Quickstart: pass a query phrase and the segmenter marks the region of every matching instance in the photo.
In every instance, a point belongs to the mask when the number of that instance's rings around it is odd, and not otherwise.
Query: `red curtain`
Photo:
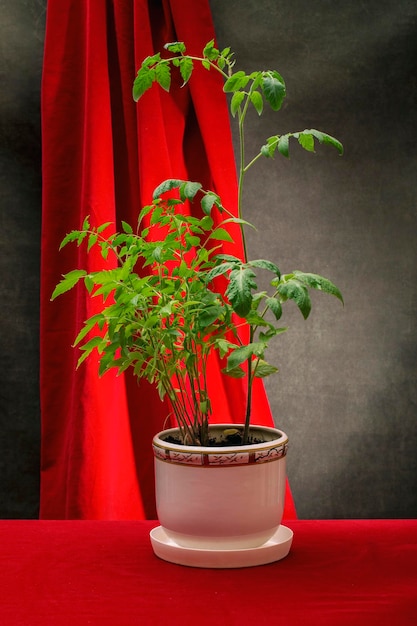
[[[59,243],[67,232],[80,227],[86,214],[96,223],[125,220],[135,224],[139,208],[150,201],[153,189],[164,179],[171,177],[197,180],[219,193],[227,207],[236,207],[236,176],[227,105],[215,74],[197,69],[188,86],[168,94],[155,87],[135,105],[130,91],[140,60],[158,50],[168,41],[183,40],[190,52],[199,54],[214,34],[208,0],[48,0],[42,92],[43,194],[41,310],[41,399],[42,417],[41,518],[122,519],[155,518],[151,441],[154,433],[164,428],[167,411],[152,388],[145,383],[136,384],[129,373],[117,378],[112,372],[99,379],[94,358],[76,370],[77,352],[71,345],[84,320],[95,311],[81,287],[50,303],[51,292],[63,273],[79,267],[98,269],[104,263],[72,245],[59,252]],[[215,392],[214,413],[216,421],[243,421],[244,395],[242,381],[224,378],[215,359],[210,368],[210,385]],[[253,422],[270,425],[273,421],[262,384],[256,388]],[[295,516],[291,493],[287,492],[286,518]],[[242,247],[237,233],[232,233],[237,242],[232,252],[242,254]]]

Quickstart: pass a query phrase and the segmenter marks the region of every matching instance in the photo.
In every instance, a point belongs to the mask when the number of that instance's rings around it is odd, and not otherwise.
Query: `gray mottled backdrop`
[[[280,373],[266,383],[276,423],[290,435],[289,475],[300,517],[417,517],[417,270],[416,149],[417,93],[417,4],[410,0],[369,0],[360,3],[332,0],[210,0],[220,46],[232,45],[243,69],[277,69],[286,78],[288,97],[281,113],[252,118],[249,145],[256,149],[268,135],[314,126],[338,137],[345,145],[345,156],[341,158],[328,146],[311,155],[294,146],[289,162],[279,156],[248,175],[247,216],[260,229],[250,235],[250,256],[275,259],[283,271],[302,269],[325,274],[336,282],[345,295],[345,307],[321,294],[316,294],[310,319],[305,323],[294,309],[285,322],[291,329],[276,344],[270,359],[280,366]],[[45,0],[1,0],[1,72],[6,84],[0,91],[1,133],[1,346],[0,517],[33,517],[37,515],[39,439],[38,365],[38,306],[40,207],[40,154],[39,99]]]

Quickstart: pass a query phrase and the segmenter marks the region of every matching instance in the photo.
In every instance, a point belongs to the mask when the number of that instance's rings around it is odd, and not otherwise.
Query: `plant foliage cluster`
[[[339,141],[327,134],[313,129],[269,137],[256,154],[247,160],[245,145],[245,119],[250,106],[261,115],[266,102],[274,111],[280,110],[285,94],[285,82],[277,71],[234,72],[235,61],[230,48],[219,51],[211,40],[206,46],[201,57],[188,56],[184,43],[177,42],[165,46],[170,56],[164,58],[160,53],[145,58],[134,82],[133,96],[136,101],[156,83],[169,92],[173,72],[178,70],[184,85],[190,79],[196,63],[220,73],[224,80],[223,90],[230,95],[230,113],[238,121],[240,143],[238,205],[236,213],[223,205],[220,197],[197,182],[171,179],[162,182],[154,191],[152,203],[142,209],[135,227],[123,222],[120,232],[113,233],[110,223],[94,226],[87,217],[81,229],[70,232],[62,242],[61,248],[71,242],[87,246],[88,252],[97,245],[104,259],[113,254],[118,262],[115,268],[93,272],[74,270],[65,275],[54,291],[52,299],[69,290],[82,279],[89,295],[103,298],[103,309],[86,321],[75,342],[81,349],[80,365],[93,351],[98,350],[100,376],[115,366],[120,373],[131,367],[138,379],[144,378],[157,387],[161,400],[167,396],[186,443],[206,445],[208,441],[208,424],[212,408],[207,388],[207,370],[210,355],[215,351],[224,364],[223,373],[235,377],[247,377],[247,401],[243,442],[248,440],[253,382],[256,377],[265,377],[277,371],[275,366],[267,362],[265,354],[271,340],[286,330],[281,324],[284,303],[293,300],[306,320],[311,310],[310,289],[317,289],[343,300],[339,289],[329,280],[316,274],[298,271],[282,274],[274,262],[263,259],[248,260],[246,253],[245,228],[251,225],[242,218],[242,191],[245,174],[261,157],[272,158],[276,153],[289,157],[289,139],[294,138],[307,151],[314,151],[316,142],[333,145],[342,155],[343,149]],[[219,252],[223,241],[232,241],[227,226],[236,223],[241,230],[245,253],[243,259]],[[258,271],[270,273],[270,291],[258,290]],[[187,205],[199,201],[201,218],[191,215]],[[248,328],[248,342],[242,342],[241,324]]]

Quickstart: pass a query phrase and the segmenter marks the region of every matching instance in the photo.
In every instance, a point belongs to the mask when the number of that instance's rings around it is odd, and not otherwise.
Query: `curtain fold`
[[[77,350],[71,347],[83,321],[94,312],[95,303],[89,301],[81,287],[51,303],[49,298],[61,274],[78,267],[103,268],[103,260],[71,245],[59,252],[59,243],[68,231],[79,228],[87,214],[94,223],[127,221],[135,223],[140,207],[150,202],[153,189],[165,178],[174,177],[198,180],[221,195],[224,204],[235,209],[237,191],[235,165],[226,100],[218,86],[219,76],[197,69],[188,87],[173,89],[170,95],[154,87],[135,105],[132,99],[132,85],[136,70],[143,58],[161,48],[166,41],[183,40],[190,52],[199,53],[214,34],[208,0],[48,0],[42,90],[43,198],[41,301],[41,391],[42,431],[40,516],[44,518],[133,519],[155,517],[151,436],[164,427],[168,409],[145,381],[138,384],[128,372],[118,378],[111,371],[99,380],[95,359],[88,360],[76,371]],[[215,357],[210,364],[209,383],[214,392],[213,411],[216,421],[243,421],[245,393],[242,381],[223,377]],[[272,425],[272,418],[262,383],[258,384],[255,391],[254,422]],[[243,254],[239,233],[233,232],[235,254]],[[287,518],[296,516],[288,489],[286,511]]]

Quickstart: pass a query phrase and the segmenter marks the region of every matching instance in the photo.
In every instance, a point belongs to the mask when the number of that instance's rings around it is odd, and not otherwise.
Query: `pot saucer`
[[[256,566],[271,563],[282,559],[288,555],[293,537],[293,531],[284,525],[281,525],[269,541],[259,547],[253,548],[225,550],[202,549],[179,546],[167,536],[163,528],[159,526],[151,530],[150,534],[151,542],[154,552],[159,558],[172,563],[194,567],[207,568],[238,568]]]

